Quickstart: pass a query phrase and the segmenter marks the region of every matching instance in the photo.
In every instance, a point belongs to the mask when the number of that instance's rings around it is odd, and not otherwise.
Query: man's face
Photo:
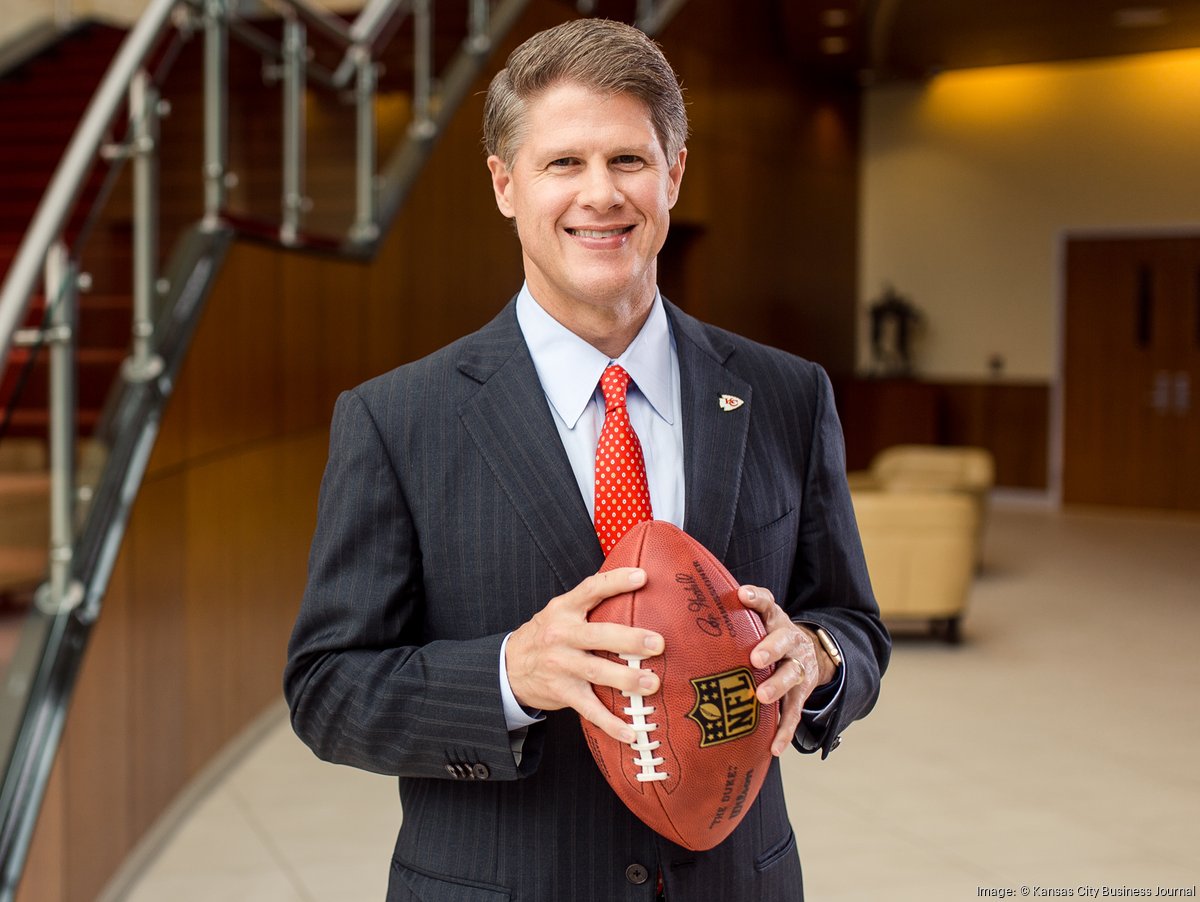
[[[628,95],[607,96],[573,83],[562,83],[547,90],[527,107],[525,136],[509,168],[495,155],[488,159],[499,211],[515,220],[523,252],[525,273],[532,294],[553,316],[569,328],[644,315],[653,299],[656,281],[656,257],[668,233],[669,211],[677,200],[686,154],[682,149],[676,159],[667,161],[644,103]]]

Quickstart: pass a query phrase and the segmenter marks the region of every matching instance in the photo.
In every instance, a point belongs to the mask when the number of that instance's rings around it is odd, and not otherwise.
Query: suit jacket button
[[[842,744],[842,737],[839,733],[834,739],[831,744],[831,750],[836,749]]]
[[[457,778],[459,775],[457,772],[455,765],[451,763],[447,763],[445,766],[445,770],[453,777]]]
[[[472,767],[472,779],[487,780],[490,776],[490,771],[486,764],[478,763]]]
[[[647,868],[639,864],[632,864],[626,868],[625,874],[627,879],[631,884],[638,885],[644,884],[648,880],[649,874]]]

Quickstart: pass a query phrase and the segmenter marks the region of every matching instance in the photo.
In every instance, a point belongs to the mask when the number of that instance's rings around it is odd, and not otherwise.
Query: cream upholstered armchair
[[[975,501],[966,494],[941,491],[913,491],[897,492],[857,490],[851,494],[871,582],[885,622],[928,620],[933,633],[955,643],[960,639],[960,623],[966,609],[975,568],[976,538],[980,513]]]
[[[850,473],[848,477],[852,491],[915,492],[956,492],[970,498],[978,513],[974,536],[975,566],[982,566],[983,536],[986,520],[989,494],[995,483],[994,457],[987,449],[970,446],[942,446],[909,444],[892,446],[878,453],[873,459],[868,470]]]

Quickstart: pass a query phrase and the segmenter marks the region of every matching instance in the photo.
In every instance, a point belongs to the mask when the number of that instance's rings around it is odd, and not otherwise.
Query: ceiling
[[[997,65],[1081,59],[1200,47],[1200,0],[904,0],[776,0],[782,32],[793,56],[804,68],[837,77],[851,76],[873,82],[924,78],[943,70]]]

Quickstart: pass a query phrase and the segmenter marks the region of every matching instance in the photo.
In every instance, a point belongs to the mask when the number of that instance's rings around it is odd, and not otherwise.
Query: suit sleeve
[[[317,525],[311,549],[307,587],[288,648],[284,687],[295,732],[322,759],[388,775],[469,779],[514,779],[536,768],[536,754],[526,754],[520,769],[515,765],[500,698],[498,663],[503,634],[462,641],[422,641],[425,598],[419,540],[396,467],[367,406],[354,391],[339,397],[333,416],[329,457],[320,492]]]
[[[816,719],[805,716],[792,743],[801,752],[821,751],[824,758],[838,745],[842,732],[851,722],[866,715],[874,705],[890,655],[891,641],[880,619],[867,572],[846,478],[844,443],[829,380],[823,370],[815,366],[812,441],[804,476],[803,503],[792,582],[785,607],[793,619],[822,626],[835,638],[843,653],[845,681],[836,703]]]

